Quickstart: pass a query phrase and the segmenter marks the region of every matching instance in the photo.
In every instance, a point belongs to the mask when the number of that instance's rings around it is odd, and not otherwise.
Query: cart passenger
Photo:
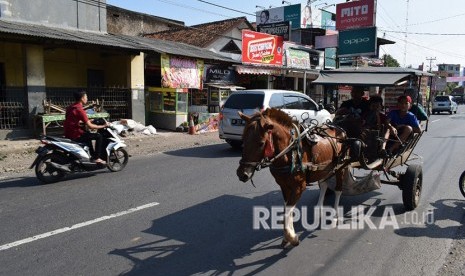
[[[377,131],[378,137],[374,137],[377,138],[381,137],[385,139],[383,139],[381,145],[378,149],[379,149],[379,154],[382,157],[386,157],[386,142],[389,138],[390,135],[396,131],[394,127],[390,124],[388,117],[382,112],[383,104],[383,98],[377,95],[375,95],[370,97],[369,102],[369,109],[366,113],[362,114],[363,124],[363,128],[369,130],[373,130]]]
[[[390,111],[388,115],[390,122],[395,128],[393,135],[398,137],[403,144],[413,133],[421,133],[419,122],[417,118],[413,113],[409,112],[411,105],[412,101],[410,96],[403,95],[398,97],[397,104],[398,109]],[[400,146],[400,142],[395,142],[389,147],[388,151],[392,153],[396,151]]]
[[[416,116],[419,121],[424,121],[428,119],[428,117],[424,107],[422,106],[421,101],[422,103],[421,97],[421,93],[420,95],[416,89],[413,89],[409,88],[404,91],[404,95],[409,96],[412,100],[411,106],[409,110],[412,113]]]

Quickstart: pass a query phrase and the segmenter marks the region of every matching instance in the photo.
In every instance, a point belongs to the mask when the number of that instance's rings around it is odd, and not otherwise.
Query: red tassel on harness
[[[264,153],[264,157],[268,158],[272,158],[273,157],[275,152],[273,144],[272,131],[270,130],[268,130],[268,138],[265,143]]]

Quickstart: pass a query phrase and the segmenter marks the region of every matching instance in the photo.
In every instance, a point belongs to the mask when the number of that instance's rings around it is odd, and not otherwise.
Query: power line
[[[465,33],[432,33],[414,32],[408,32],[408,34],[422,35],[439,36],[465,36]],[[407,32],[403,31],[396,31],[380,28],[378,29],[385,32],[398,33],[404,34]]]
[[[197,0],[197,1],[208,4],[214,6],[222,8],[228,10],[240,13],[249,15],[256,16],[255,14],[248,13],[243,11],[237,10],[223,6],[217,4],[211,3],[207,1],[201,0]]]

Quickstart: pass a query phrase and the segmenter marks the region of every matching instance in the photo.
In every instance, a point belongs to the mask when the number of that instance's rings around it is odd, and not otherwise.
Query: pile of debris
[[[137,134],[152,135],[157,134],[157,132],[155,128],[151,125],[146,126],[142,124],[131,119],[120,119],[122,120],[112,122],[112,126],[117,132],[120,136],[125,137],[132,134],[132,135]]]

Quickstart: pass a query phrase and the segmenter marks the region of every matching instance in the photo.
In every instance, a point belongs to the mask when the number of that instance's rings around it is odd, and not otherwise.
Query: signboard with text
[[[202,85],[201,79],[204,68],[203,60],[199,60],[193,59],[176,57],[165,54],[161,54],[161,69],[162,79],[161,83],[163,88],[192,88],[201,89]]]
[[[256,12],[256,25],[258,26],[262,24],[277,23],[277,22],[290,21],[291,23],[291,27],[295,29],[300,27],[301,13],[301,4],[296,4],[294,5],[289,5],[281,7],[267,9]]]
[[[367,28],[350,30],[340,31],[338,38],[338,56],[341,57],[357,56],[366,55],[375,55],[377,47],[376,38],[377,31],[376,27],[370,27],[372,28]]]
[[[360,1],[355,1],[338,4],[336,6],[336,30],[343,30],[359,28],[370,27],[375,26],[376,11],[376,0],[358,0]]]
[[[282,65],[283,55],[283,38],[279,36],[275,36],[257,32],[246,30],[242,30],[242,63],[251,63],[273,65]]]
[[[290,21],[285,21],[283,22],[274,23],[266,24],[262,24],[257,26],[257,31],[263,33],[265,33],[278,36],[282,36],[284,41],[289,41],[290,34],[291,30]]]

